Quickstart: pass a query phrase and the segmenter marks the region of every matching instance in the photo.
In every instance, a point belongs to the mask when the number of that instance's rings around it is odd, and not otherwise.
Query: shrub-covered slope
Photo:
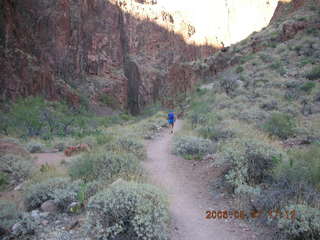
[[[188,121],[184,135],[176,139],[176,153],[183,154],[193,151],[194,146],[200,145],[208,139],[216,146],[213,152],[206,152],[215,166],[225,168],[224,173],[221,177],[223,185],[240,203],[241,208],[250,211],[270,213],[260,219],[277,228],[275,235],[283,239],[320,239],[320,184],[320,36],[320,14],[318,1],[308,1],[305,5],[290,15],[277,18],[266,28],[260,32],[255,33],[247,39],[208,58],[185,64],[186,68],[193,68],[193,77],[202,79],[202,83],[191,96],[187,97],[188,108],[187,117]],[[189,139],[193,139],[198,144],[189,144]],[[181,152],[181,146],[189,148]],[[194,155],[193,159],[199,159],[199,155]]]

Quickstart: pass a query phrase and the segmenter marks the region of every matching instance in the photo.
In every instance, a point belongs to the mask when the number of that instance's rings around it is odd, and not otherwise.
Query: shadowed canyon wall
[[[20,96],[40,94],[51,100],[65,99],[75,105],[79,105],[83,96],[89,99],[91,103],[97,103],[100,96],[105,95],[109,96],[124,107],[128,107],[132,113],[136,114],[146,104],[168,95],[169,89],[189,88],[194,82],[190,81],[186,82],[182,81],[172,68],[178,64],[210,56],[224,45],[235,40],[233,32],[247,22],[238,21],[246,12],[247,7],[251,4],[250,11],[256,15],[267,13],[252,29],[246,25],[245,29],[256,30],[257,25],[265,25],[271,17],[272,9],[277,1],[259,1],[255,4],[248,0],[243,0],[244,6],[240,6],[238,1],[224,1],[224,18],[213,20],[205,18],[207,12],[215,9],[212,4],[200,6],[207,11],[203,13],[202,20],[205,24],[201,25],[196,18],[187,11],[174,12],[166,10],[162,5],[161,1],[151,0],[58,0],[54,1],[44,0],[1,0],[0,6],[0,97],[2,101],[15,99]],[[206,27],[209,35],[204,36]],[[185,80],[190,74],[185,73]],[[245,35],[238,33],[239,38]]]
[[[188,61],[211,54],[215,49],[210,46],[198,46],[186,44],[185,40],[192,35],[194,28],[188,22],[176,19],[171,15],[160,8],[129,1],[81,0],[59,0],[55,1],[41,0],[3,0],[1,4],[0,18],[2,19],[0,33],[1,38],[0,60],[1,64],[0,77],[1,88],[0,93],[2,100],[37,94],[41,94],[52,100],[63,98],[75,104],[79,104],[81,94],[85,95],[94,103],[101,94],[109,95],[123,106],[128,106],[133,113],[137,113],[145,103],[150,102],[162,91],[160,82],[165,76],[167,67],[176,62]]]

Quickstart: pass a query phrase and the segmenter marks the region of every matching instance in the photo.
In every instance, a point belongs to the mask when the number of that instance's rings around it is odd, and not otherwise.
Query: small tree
[[[9,113],[9,116],[11,120],[11,126],[15,128],[19,128],[23,129],[23,135],[30,136],[35,136],[40,135],[42,127],[45,125],[41,118],[41,114],[44,110],[46,106],[44,99],[40,97],[28,97],[23,99],[19,99],[16,103],[12,104],[11,109]]]
[[[229,94],[236,89],[238,85],[237,86],[237,82],[236,79],[232,78],[224,78],[220,80],[220,87],[227,93],[225,94]]]

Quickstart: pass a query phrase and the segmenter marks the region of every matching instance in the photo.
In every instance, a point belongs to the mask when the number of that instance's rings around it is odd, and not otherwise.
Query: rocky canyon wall
[[[41,94],[52,100],[64,98],[75,104],[79,104],[80,96],[85,95],[94,103],[101,94],[109,95],[123,106],[128,106],[133,113],[137,113],[145,103],[150,102],[161,94],[161,81],[165,76],[167,67],[178,61],[188,61],[211,54],[215,49],[210,46],[195,46],[185,42],[195,31],[194,27],[186,21],[167,12],[163,9],[148,3],[142,4],[134,1],[80,0],[59,0],[55,1],[41,0],[2,0],[0,7],[0,45],[0,67],[0,95],[2,100],[37,94]]]
[[[97,103],[100,96],[105,95],[110,97],[123,107],[128,107],[132,113],[138,113],[144,105],[167,95],[171,92],[191,87],[195,80],[182,81],[193,74],[187,69],[181,68],[179,64],[210,56],[220,48],[267,24],[271,17],[277,2],[276,0],[253,1],[249,0],[229,0],[212,3],[208,1],[193,4],[193,15],[185,6],[192,2],[180,2],[181,12],[171,7],[180,0],[172,0],[168,6],[161,0],[58,0],[54,1],[44,0],[1,0],[0,6],[0,99],[4,101],[23,96],[40,94],[51,100],[64,99],[76,105],[81,104],[81,98],[88,98],[91,103]],[[177,79],[181,70],[185,73],[183,79]]]

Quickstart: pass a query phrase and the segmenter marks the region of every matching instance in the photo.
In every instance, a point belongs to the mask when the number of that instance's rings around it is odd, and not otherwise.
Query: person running
[[[171,133],[173,133],[174,124],[176,120],[175,115],[173,112],[169,112],[168,115],[168,123],[170,128],[171,126]]]

